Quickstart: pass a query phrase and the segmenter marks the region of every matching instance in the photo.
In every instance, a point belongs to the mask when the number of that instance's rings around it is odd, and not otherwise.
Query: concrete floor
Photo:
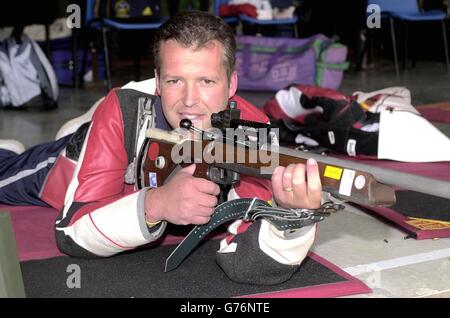
[[[374,293],[357,295],[352,297],[370,298],[389,297],[442,297],[450,291],[450,239],[424,240],[405,239],[405,233],[379,219],[375,218],[352,207],[348,207],[343,211],[335,214],[319,224],[317,239],[312,250],[339,266],[347,272],[357,277],[372,289]]]
[[[419,241],[412,239],[404,239],[406,234],[388,224],[350,207],[320,223],[318,235],[313,251],[329,260],[360,279],[373,288],[373,294],[353,296],[355,297],[450,297],[450,239],[429,240]],[[27,147],[53,139],[60,126],[66,121],[87,111],[94,102],[106,93],[105,87],[100,83],[81,89],[61,88],[59,108],[49,111],[8,111],[0,110],[0,139],[10,138],[22,141]],[[340,90],[348,95],[355,91],[370,91],[392,86],[405,86],[411,90],[413,104],[417,105],[450,100],[450,76],[445,73],[445,66],[439,62],[419,62],[415,69],[404,71],[397,79],[392,66],[388,61],[382,61],[374,68],[357,73],[347,72]],[[240,95],[261,106],[274,94],[266,92],[241,92]],[[130,80],[126,72],[116,72],[114,86],[121,86]],[[449,126],[439,125],[440,129],[450,135]],[[144,70],[150,75],[152,70]]]

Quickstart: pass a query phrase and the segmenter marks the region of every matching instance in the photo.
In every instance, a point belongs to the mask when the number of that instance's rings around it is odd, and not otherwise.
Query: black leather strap
[[[228,201],[221,204],[215,209],[210,221],[206,224],[194,227],[191,231],[169,256],[166,261],[165,272],[170,271],[178,267],[181,263],[198,244],[203,238],[214,230],[214,229],[228,221],[238,219],[244,216],[253,200],[251,199],[238,199],[236,200]],[[269,205],[268,203],[259,200],[261,204]]]
[[[291,210],[275,208],[271,207],[267,202],[262,200],[245,198],[246,199],[237,199],[223,203],[216,208],[209,223],[194,227],[192,230],[176,248],[166,260],[165,271],[168,272],[178,267],[181,263],[198,244],[201,240],[219,226],[229,221],[242,218],[245,220],[251,221],[262,217],[272,224],[279,230],[297,229],[320,221],[324,219],[327,213],[308,213],[302,210]]]

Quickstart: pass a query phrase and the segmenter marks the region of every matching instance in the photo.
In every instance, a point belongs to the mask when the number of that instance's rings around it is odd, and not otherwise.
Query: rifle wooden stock
[[[391,170],[378,168],[353,162],[290,149],[282,147],[272,147],[268,149],[254,149],[241,147],[231,144],[214,141],[195,141],[174,132],[168,132],[157,129],[150,129],[146,132],[148,138],[142,150],[143,154],[138,162],[137,183],[139,188],[151,185],[150,173],[157,177],[152,186],[162,186],[179,165],[183,167],[196,162],[196,169],[194,176],[210,179],[211,166],[242,174],[270,179],[275,166],[286,166],[293,163],[306,163],[308,158],[314,158],[318,163],[323,190],[343,200],[365,205],[382,205],[387,206],[395,204],[395,191],[390,185],[399,186],[403,188],[425,193],[429,193],[431,187],[424,188],[413,186],[416,182],[428,184],[440,181]],[[450,183],[442,181],[446,185],[448,190],[434,195],[450,198]],[[400,174],[401,178],[396,177]]]

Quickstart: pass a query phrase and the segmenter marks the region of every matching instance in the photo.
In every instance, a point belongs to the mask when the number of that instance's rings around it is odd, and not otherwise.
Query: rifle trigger
[[[240,177],[239,173],[233,171],[218,167],[210,165],[207,170],[207,176],[209,180],[216,183],[216,184],[223,185],[232,185],[239,181]]]

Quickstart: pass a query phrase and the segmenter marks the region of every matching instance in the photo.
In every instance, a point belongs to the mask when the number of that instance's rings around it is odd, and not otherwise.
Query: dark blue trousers
[[[39,199],[39,194],[47,175],[57,158],[59,154],[64,148],[72,135],[68,135],[58,140],[33,146],[20,155],[4,149],[0,149],[0,203],[15,205],[28,205],[49,206]]]

